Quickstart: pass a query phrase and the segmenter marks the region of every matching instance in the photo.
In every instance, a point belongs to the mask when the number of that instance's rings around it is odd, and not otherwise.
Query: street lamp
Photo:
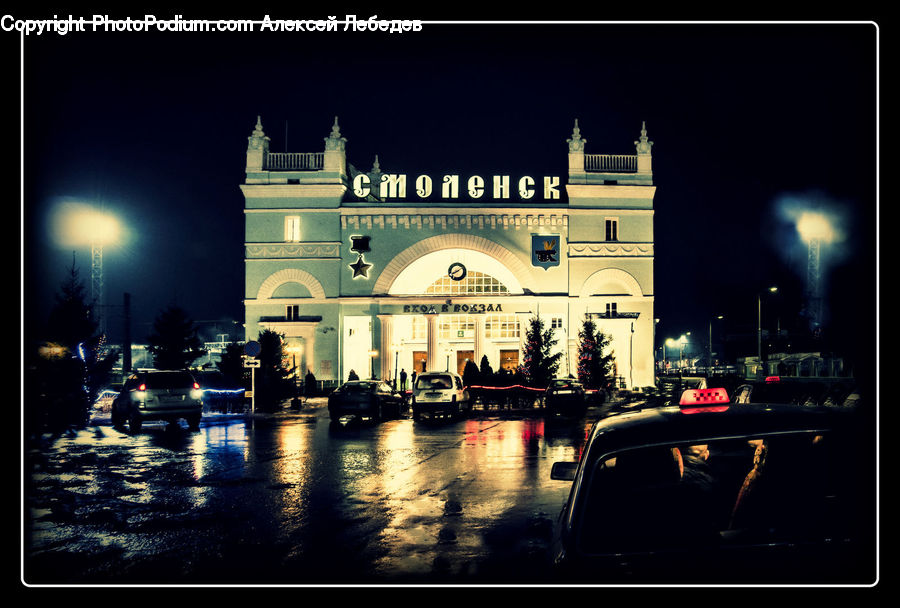
[[[712,319],[710,319],[709,324],[709,368],[712,368],[713,351],[712,350]],[[719,315],[714,319],[721,320],[725,317],[723,315]]]
[[[761,304],[762,292],[758,292],[758,359],[761,370],[763,363],[762,356],[762,338],[761,315]],[[768,292],[773,293],[777,293],[778,289],[776,285],[768,288]]]
[[[828,244],[836,240],[836,233],[826,215],[810,211],[804,211],[798,216],[796,222],[796,228],[802,239],[808,246],[807,293],[813,326],[816,326],[821,323],[821,297],[819,281],[820,277],[819,265],[821,244]]]
[[[678,345],[677,341],[671,338],[667,338],[664,343],[663,347],[664,361],[664,368],[667,364],[667,360],[666,356],[665,347],[674,348]]]
[[[120,240],[121,228],[117,219],[111,215],[97,210],[87,205],[78,203],[66,203],[57,211],[56,227],[57,241],[68,246],[79,245],[89,245],[91,249],[91,298],[100,310],[105,306],[103,294],[104,290],[103,273],[103,246],[112,244]],[[105,333],[105,316],[101,313],[99,317],[100,332]]]

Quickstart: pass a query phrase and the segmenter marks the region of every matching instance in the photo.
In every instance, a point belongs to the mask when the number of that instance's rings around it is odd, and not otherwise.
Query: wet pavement
[[[397,419],[370,426],[335,428],[329,421],[324,399],[312,399],[300,410],[262,416],[206,415],[199,432],[150,423],[136,436],[110,426],[108,420],[96,419],[87,429],[51,440],[25,454],[24,581],[30,585],[75,584],[541,584],[554,582],[548,568],[549,547],[554,523],[571,484],[549,479],[553,462],[578,460],[596,411],[579,420],[546,419],[542,411],[477,411],[468,419],[434,423]]]

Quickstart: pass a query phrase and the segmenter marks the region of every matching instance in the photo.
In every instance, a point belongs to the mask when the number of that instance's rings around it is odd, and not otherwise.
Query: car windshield
[[[577,384],[573,381],[567,380],[555,380],[550,384],[549,388],[553,389],[564,388],[575,388]]]
[[[590,475],[590,487],[581,517],[578,545],[581,553],[599,555],[708,547],[726,542],[783,543],[841,537],[854,522],[847,504],[853,494],[846,482],[852,483],[850,458],[840,456],[837,438],[827,434],[799,433],[762,437],[752,437],[705,442],[701,444],[654,447],[620,452],[599,462]]]
[[[449,389],[453,387],[453,381],[451,376],[447,375],[429,375],[427,376],[418,376],[416,383],[416,388],[420,390],[436,390]]]
[[[377,384],[373,382],[349,382],[344,384],[342,388],[343,391],[352,392],[368,392],[374,390]]]
[[[193,377],[188,372],[160,372],[156,373],[147,374],[143,381],[147,389],[177,389],[192,388],[194,381]]]

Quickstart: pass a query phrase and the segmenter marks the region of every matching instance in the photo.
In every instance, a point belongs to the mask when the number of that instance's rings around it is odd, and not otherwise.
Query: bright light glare
[[[799,233],[804,242],[809,243],[815,239],[823,243],[829,243],[836,240],[836,235],[828,219],[822,214],[811,212],[802,212],[797,220],[796,226]]]
[[[103,245],[117,242],[120,237],[120,225],[115,217],[98,211],[87,205],[76,203],[64,203],[58,209],[54,217],[53,228],[56,239],[59,244],[66,247],[82,245]]]

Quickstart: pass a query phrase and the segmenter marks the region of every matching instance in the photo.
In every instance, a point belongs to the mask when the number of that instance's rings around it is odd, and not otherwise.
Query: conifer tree
[[[174,370],[187,368],[198,358],[206,354],[193,321],[184,309],[176,305],[172,304],[160,313],[154,321],[154,333],[148,337],[148,351],[152,354],[155,368],[161,370]]]
[[[614,356],[612,352],[604,353],[611,342],[611,338],[597,329],[594,321],[590,318],[586,318],[579,333],[578,363],[577,372],[579,381],[587,388],[600,388],[605,386],[612,374],[614,363]]]
[[[536,315],[529,322],[523,356],[523,362],[520,367],[526,381],[533,386],[544,387],[555,377],[562,357],[562,352],[553,352],[555,346],[558,341],[554,337],[552,328],[544,329],[544,322]]]

